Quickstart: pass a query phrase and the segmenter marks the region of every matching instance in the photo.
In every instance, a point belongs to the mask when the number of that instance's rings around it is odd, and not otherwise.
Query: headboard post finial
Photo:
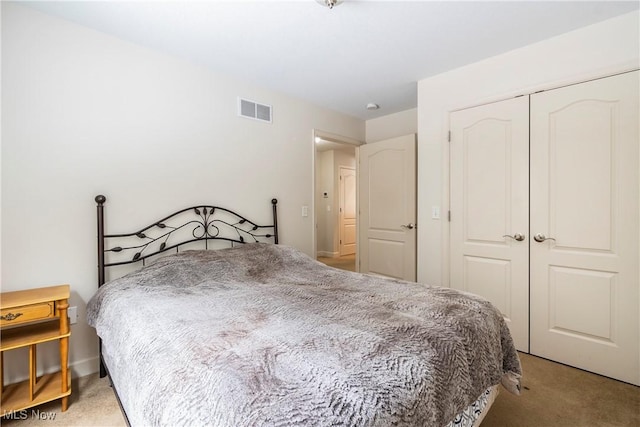
[[[103,204],[106,202],[106,197],[103,195],[97,195],[95,198],[95,200],[98,205],[102,205]]]

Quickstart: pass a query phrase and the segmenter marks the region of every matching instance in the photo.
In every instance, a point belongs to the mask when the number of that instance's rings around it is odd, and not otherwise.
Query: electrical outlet
[[[69,319],[70,324],[73,324],[77,323],[77,306],[73,306],[68,308],[67,312]]]

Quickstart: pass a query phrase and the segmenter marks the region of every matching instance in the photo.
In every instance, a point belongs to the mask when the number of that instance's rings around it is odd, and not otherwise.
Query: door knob
[[[556,241],[555,238],[547,237],[543,234],[542,233],[538,233],[534,235],[534,240],[537,242],[543,242],[547,240],[553,240],[554,242]]]
[[[401,228],[409,229],[410,230],[416,228],[417,228],[417,224],[411,223],[404,225],[401,225]]]
[[[513,236],[509,235],[503,235],[503,237],[507,237],[513,239],[517,241],[523,241],[525,238],[524,234],[520,233],[515,233]]]

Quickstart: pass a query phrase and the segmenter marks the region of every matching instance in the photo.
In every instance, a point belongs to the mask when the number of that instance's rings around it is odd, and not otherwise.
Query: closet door
[[[451,113],[450,119],[451,138],[450,147],[450,286],[483,296],[493,303],[504,316],[518,350],[529,352],[529,312],[528,289],[529,277],[528,194],[529,164],[529,97],[520,97]]]
[[[531,353],[634,384],[640,384],[639,325],[639,195],[639,74],[634,72],[531,95],[531,254]]]

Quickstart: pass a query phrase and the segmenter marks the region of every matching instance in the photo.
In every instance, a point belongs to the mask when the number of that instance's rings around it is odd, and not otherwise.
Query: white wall
[[[96,290],[95,194],[106,194],[106,223],[111,233],[140,228],[169,210],[200,203],[220,204],[262,222],[270,222],[270,199],[279,198],[281,242],[312,254],[313,226],[311,217],[301,218],[301,205],[313,206],[313,128],[318,128],[363,141],[365,122],[314,105],[213,73],[201,67],[35,11],[17,4],[2,2],[2,291],[68,283],[72,286],[71,305],[78,306],[79,320],[72,328],[70,359],[78,375],[96,370],[97,347],[94,330],[85,324],[85,305]],[[273,125],[236,117],[237,96],[273,105]]]
[[[371,143],[393,138],[404,135],[413,134],[417,133],[417,109],[415,108],[369,120],[366,123],[366,142]]]
[[[639,12],[633,12],[488,59],[418,82],[418,215],[418,281],[427,283],[448,285],[448,272],[442,265],[446,262],[448,227],[445,221],[430,219],[431,206],[442,206],[443,213],[448,205],[448,154],[446,141],[449,111],[589,79],[635,68],[640,65]]]

